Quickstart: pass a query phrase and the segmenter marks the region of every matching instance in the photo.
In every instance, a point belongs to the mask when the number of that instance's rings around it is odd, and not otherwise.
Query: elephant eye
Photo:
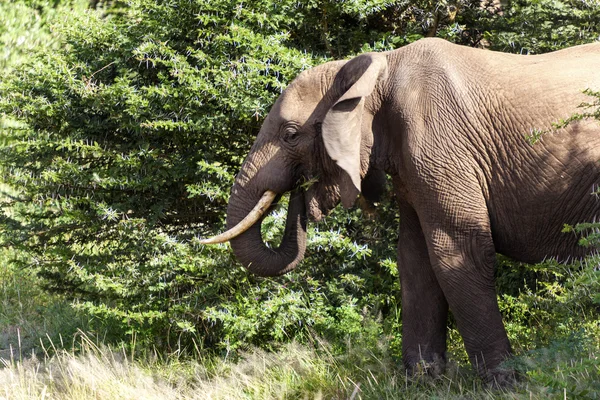
[[[299,134],[298,128],[295,126],[288,126],[283,130],[283,133],[282,137],[285,142],[291,145],[296,145],[298,141],[300,135]]]

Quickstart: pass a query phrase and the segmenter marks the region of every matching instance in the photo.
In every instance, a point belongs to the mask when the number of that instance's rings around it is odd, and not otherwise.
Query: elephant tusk
[[[246,231],[262,217],[265,212],[270,206],[277,194],[267,189],[255,206],[247,215],[247,216],[234,227],[216,236],[209,238],[200,240],[200,244],[217,244],[226,242],[236,237]]]

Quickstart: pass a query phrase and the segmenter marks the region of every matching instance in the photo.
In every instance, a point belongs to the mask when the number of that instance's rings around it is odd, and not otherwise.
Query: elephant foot
[[[434,354],[426,359],[422,358],[415,362],[410,363],[406,363],[408,373],[414,377],[430,377],[436,379],[441,377],[444,373],[446,369],[446,359],[445,355]]]
[[[515,387],[518,381],[517,374],[515,370],[507,368],[501,368],[500,367],[486,371],[483,377],[484,381],[491,387],[494,389],[511,389]]]

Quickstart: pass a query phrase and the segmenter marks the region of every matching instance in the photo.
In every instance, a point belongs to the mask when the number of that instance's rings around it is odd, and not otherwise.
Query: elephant
[[[443,371],[446,363],[447,313],[452,312],[474,370],[491,384],[515,381],[510,369],[500,364],[511,355],[511,347],[503,324],[494,283],[495,258],[498,253],[529,264],[552,258],[561,261],[587,256],[592,250],[579,245],[576,235],[562,233],[564,225],[593,221],[600,217],[600,201],[594,193],[600,184],[600,126],[597,120],[584,118],[559,127],[555,124],[580,111],[580,103],[590,100],[584,89],[600,91],[600,42],[577,46],[542,55],[515,55],[457,45],[441,39],[425,38],[393,51],[365,53],[345,61],[333,61],[302,71],[282,93],[266,117],[232,187],[226,218],[228,231],[202,243],[230,242],[235,256],[247,269],[261,276],[277,276],[292,270],[305,257],[307,220],[319,221],[340,203],[350,209],[360,195],[367,199],[377,198],[389,176],[400,215],[396,256],[401,284],[403,364],[411,372],[424,365],[432,371]],[[265,212],[285,192],[291,192],[283,240],[274,250],[263,243],[260,228]],[[528,139],[534,132],[546,132],[537,143]]]

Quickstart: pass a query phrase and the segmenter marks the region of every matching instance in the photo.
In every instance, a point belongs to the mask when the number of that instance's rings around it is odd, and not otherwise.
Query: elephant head
[[[372,120],[381,102],[382,88],[387,75],[387,59],[385,53],[368,53],[347,61],[330,62],[302,72],[285,90],[269,112],[232,188],[227,213],[227,232],[202,242],[206,244],[230,240],[237,259],[252,272],[261,276],[276,276],[290,271],[303,259],[306,244],[306,215],[316,222],[326,215],[340,202],[347,208],[352,206],[361,190],[361,182],[367,174],[373,141]],[[273,202],[285,192],[291,192],[284,236],[279,247],[275,249],[268,247],[261,238],[261,221]]]

